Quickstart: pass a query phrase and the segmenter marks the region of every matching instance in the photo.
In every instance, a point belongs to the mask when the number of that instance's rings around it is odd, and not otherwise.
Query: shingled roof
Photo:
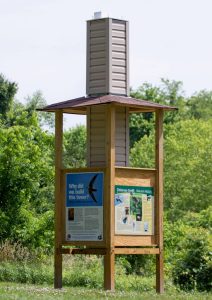
[[[102,95],[104,96],[86,97],[82,97],[69,100],[52,104],[45,107],[41,109],[37,109],[40,111],[53,112],[61,110],[65,113],[86,114],[87,108],[93,105],[100,105],[112,103],[115,105],[129,107],[130,112],[153,112],[158,109],[162,109],[166,111],[172,110],[176,110],[177,108],[166,105],[162,105],[154,102],[143,100],[138,99],[130,97],[121,96],[113,95]]]

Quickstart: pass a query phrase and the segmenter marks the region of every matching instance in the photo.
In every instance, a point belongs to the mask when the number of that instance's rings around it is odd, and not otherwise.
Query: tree
[[[175,124],[170,124],[165,126],[165,142],[164,146],[165,152],[164,170],[165,182],[165,207],[167,211],[169,219],[173,221],[182,217],[183,214],[188,211],[199,212],[203,209],[207,208],[212,202],[212,184],[211,180],[212,176],[212,158],[211,154],[212,144],[212,121],[210,120],[206,122],[201,120],[188,120],[178,122]],[[131,152],[130,160],[133,167],[154,167],[154,135],[152,132],[149,137],[145,136],[138,142],[135,145]]]
[[[64,132],[64,164],[68,167],[82,167],[86,165],[86,129],[84,125],[79,125],[69,130]]]
[[[131,96],[140,99],[155,102],[160,104],[174,106],[178,107],[179,111],[177,112],[170,112],[166,113],[164,120],[164,124],[169,124],[186,118],[186,101],[183,89],[183,85],[181,81],[171,81],[167,79],[161,79],[161,83],[160,86],[153,86],[152,84],[146,83],[142,85],[136,90],[131,92]],[[139,114],[132,114],[130,117],[130,146],[132,147],[136,141],[139,141],[144,135],[148,135],[152,132],[154,125],[154,113],[141,113]]]
[[[38,90],[31,95],[33,96],[28,96],[26,99],[26,108],[25,108],[29,116],[36,113],[37,115],[39,124],[44,128],[48,128],[50,129],[54,128],[54,114],[50,113],[42,112],[36,112],[36,109],[41,108],[42,108],[47,105],[47,103],[41,91]]]
[[[209,91],[203,90],[197,93],[196,93],[188,99],[189,115],[190,118],[201,119],[208,120],[212,118],[212,91]]]
[[[7,112],[9,111],[14,100],[15,95],[18,89],[18,87],[16,83],[15,82],[11,82],[4,77],[3,74],[0,74],[0,114],[4,120],[6,117]]]

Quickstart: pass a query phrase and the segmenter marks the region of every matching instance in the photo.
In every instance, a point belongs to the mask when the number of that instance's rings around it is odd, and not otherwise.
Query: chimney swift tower
[[[129,96],[129,76],[128,23],[127,21],[110,18],[101,18],[87,21],[87,66],[86,89],[88,97],[95,97],[107,95],[122,96],[126,97]],[[104,137],[105,137],[108,124],[107,115],[108,104],[100,106],[92,106],[87,111],[87,119],[88,141],[87,162],[89,166],[104,166],[107,160],[107,156]],[[129,111],[128,107],[120,106],[115,108],[115,119],[116,123],[115,136],[115,140],[116,152],[115,157],[116,165],[125,166],[129,165]]]
[[[88,96],[109,95],[114,95],[129,96],[129,76],[128,35],[128,22],[126,21],[109,18],[105,18],[101,19],[95,19],[87,21],[87,79],[86,92]]]
[[[62,254],[95,254],[104,256],[104,288],[108,290],[115,290],[115,255],[124,254],[149,254],[156,255],[156,289],[158,293],[163,293],[163,112],[176,108],[148,101],[133,98],[129,97],[129,38],[127,21],[111,18],[102,18],[99,12],[94,19],[87,21],[87,65],[86,96],[52,104],[40,110],[55,113],[55,267],[54,288],[62,288]],[[133,168],[129,166],[129,114],[134,113],[145,113],[150,112],[155,113],[155,167],[150,169],[144,168]],[[84,114],[87,118],[87,166],[79,168],[64,168],[62,159],[63,121],[63,113],[72,114]]]

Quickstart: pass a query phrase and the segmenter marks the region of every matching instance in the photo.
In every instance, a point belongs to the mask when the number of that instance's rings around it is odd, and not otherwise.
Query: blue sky
[[[146,81],[156,84],[159,83],[161,77],[183,81],[186,94],[189,95],[202,89],[212,90],[212,19],[211,15],[212,9],[212,0],[206,0],[106,0],[80,0],[76,1],[70,0],[0,0],[0,72],[10,79],[17,82],[19,86],[17,97],[20,102],[37,90],[41,90],[48,103],[51,103],[85,95],[86,55],[86,20],[92,18],[94,12],[101,10],[106,16],[125,19],[129,20],[130,32],[130,84],[134,89]],[[84,122],[84,118],[71,116],[68,124],[72,125]]]

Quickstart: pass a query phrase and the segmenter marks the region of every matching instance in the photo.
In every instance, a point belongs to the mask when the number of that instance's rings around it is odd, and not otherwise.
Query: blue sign
[[[66,174],[66,207],[72,207],[93,206],[102,206],[103,204],[103,173],[101,172],[94,172],[90,173],[74,173]]]

